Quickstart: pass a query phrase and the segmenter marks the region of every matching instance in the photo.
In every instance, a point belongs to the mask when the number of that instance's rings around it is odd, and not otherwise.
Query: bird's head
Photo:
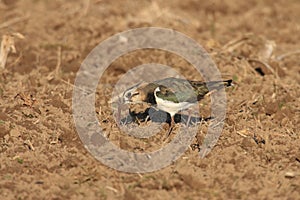
[[[134,104],[139,103],[153,104],[155,103],[154,96],[154,91],[157,87],[157,84],[151,83],[142,83],[128,89],[123,93],[123,97],[124,103]]]
[[[123,97],[124,103],[139,103],[143,101],[144,101],[142,88],[142,84],[138,84],[128,89],[123,93]]]
[[[127,103],[140,101],[139,94],[140,94],[137,88],[133,88],[133,89],[126,90],[123,95],[124,101],[124,103]]]

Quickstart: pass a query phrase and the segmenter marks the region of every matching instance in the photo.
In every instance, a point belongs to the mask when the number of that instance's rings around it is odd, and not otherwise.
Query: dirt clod
[[[1,199],[194,199],[300,199],[300,148],[300,86],[299,31],[300,7],[299,0],[286,1],[282,0],[270,1],[251,0],[247,1],[231,0],[196,1],[192,0],[138,0],[109,1],[99,0],[73,1],[1,0],[0,5],[0,39],[2,43],[0,55],[0,189]],[[210,109],[211,97],[204,98],[192,111],[199,111],[203,120],[192,119],[192,126],[197,127],[197,134],[184,154],[165,168],[146,174],[131,174],[117,171],[104,165],[91,155],[84,145],[87,138],[80,138],[76,131],[72,114],[72,99],[76,74],[82,62],[97,45],[113,35],[132,28],[149,27],[147,26],[168,28],[181,32],[201,44],[208,52],[224,79],[233,79],[235,86],[226,90],[226,117],[221,136],[212,150],[205,158],[199,158],[199,151],[213,117]],[[143,104],[131,109],[132,113],[139,114],[132,119],[127,109],[117,114],[112,108],[111,98],[116,84],[130,70],[142,64],[157,63],[171,67],[181,75],[191,80],[203,80],[204,75],[200,75],[190,62],[171,52],[153,49],[144,49],[127,53],[114,61],[104,72],[97,86],[95,108],[99,123],[107,138],[116,146],[126,151],[141,153],[155,151],[166,145],[162,140],[168,127],[169,116],[161,112],[155,112]],[[159,133],[143,140],[126,133],[127,128],[152,133],[154,129]],[[188,111],[175,115],[176,126],[169,139],[173,139],[179,129],[185,127],[184,118]],[[105,141],[96,133],[91,136],[96,145],[105,145]],[[125,47],[129,39],[121,37],[120,40]],[[113,46],[111,53],[118,52]],[[100,144],[95,142],[104,141]]]

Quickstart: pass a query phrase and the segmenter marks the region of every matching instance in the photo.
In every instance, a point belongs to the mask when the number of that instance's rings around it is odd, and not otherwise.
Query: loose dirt
[[[183,1],[141,0],[107,1],[103,0],[71,1],[1,0],[0,5],[0,36],[14,34],[14,45],[16,52],[10,51],[4,69],[0,69],[0,187],[1,199],[208,199],[300,199],[300,56],[299,52],[300,30],[300,4],[298,0],[283,1],[255,0],[246,1],[230,0],[225,2],[220,0],[206,1],[187,0]],[[170,28],[183,33],[197,41],[208,51],[224,77],[233,78],[235,86],[226,90],[227,100],[227,116],[222,135],[210,154],[203,159],[199,158],[197,148],[187,150],[179,159],[169,166],[156,172],[141,174],[129,174],[116,171],[98,162],[84,147],[76,132],[72,115],[72,96],[74,79],[81,63],[92,49],[98,44],[114,34],[134,28],[150,26]],[[148,143],[119,133],[108,102],[115,83],[130,69],[140,64],[155,62],[171,66],[188,79],[201,79],[185,60],[175,55],[161,51],[141,50],[124,56],[112,63],[100,81],[97,94],[96,111],[101,125],[109,134],[110,140],[126,150],[141,152],[159,148],[162,143],[160,136],[153,137]],[[196,147],[203,139],[207,125],[203,123],[193,143]],[[208,103],[199,103],[204,117],[209,117]],[[140,124],[141,128],[160,123],[148,121]],[[177,128],[183,124],[177,123]]]

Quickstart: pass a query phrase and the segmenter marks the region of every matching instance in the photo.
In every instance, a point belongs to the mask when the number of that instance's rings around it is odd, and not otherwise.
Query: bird
[[[187,109],[195,104],[202,99],[208,94],[223,87],[228,87],[232,85],[232,79],[217,81],[212,81],[208,82],[189,80],[179,78],[171,77],[161,79],[150,83],[146,82],[139,83],[127,89],[123,94],[124,103],[132,105],[141,104],[145,104],[163,111],[169,114],[171,118],[171,122],[169,124],[169,129],[166,136],[168,137],[172,131],[175,124],[174,116],[180,111]]]

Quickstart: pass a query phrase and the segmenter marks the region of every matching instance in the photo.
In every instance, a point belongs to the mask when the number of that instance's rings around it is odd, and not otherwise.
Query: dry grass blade
[[[291,52],[290,52],[277,56],[276,59],[277,60],[279,61],[282,60],[287,57],[292,55],[299,54],[300,54],[300,50],[295,51]]]
[[[106,186],[106,189],[110,190],[116,193],[118,193],[118,190],[112,187],[108,186]]]
[[[4,69],[5,67],[8,55],[11,52],[16,53],[16,50],[14,44],[14,37],[10,35],[4,35],[2,38],[1,46],[0,51],[0,67]]]
[[[59,74],[60,69],[61,65],[62,50],[60,45],[57,50],[57,62],[55,71],[55,75],[58,76]]]
[[[15,42],[14,38],[24,39],[24,36],[22,34],[18,33],[15,33],[11,34],[3,35],[1,43],[0,52],[0,68],[2,68],[4,69],[6,64],[8,55],[10,52],[15,53],[16,53]]]
[[[266,40],[263,48],[260,50],[258,56],[260,61],[261,60],[267,62],[272,56],[274,50],[276,46],[276,43],[275,42],[270,40]]]
[[[90,4],[90,0],[86,0],[83,2],[85,2],[82,14],[84,16],[86,16],[89,10]]]
[[[227,43],[222,47],[222,51],[226,51],[231,52],[233,51],[246,42],[249,38],[250,34],[248,35],[246,35],[236,39],[232,40]]]
[[[5,22],[1,24],[0,25],[0,29],[6,28],[14,24],[27,20],[29,17],[30,16],[24,16],[22,17],[18,17]]]
[[[30,150],[34,151],[35,149],[33,146],[33,145],[30,140],[25,140],[24,143],[24,145],[27,145]]]
[[[279,76],[273,68],[266,62],[256,59],[250,59],[247,61],[251,62],[255,62],[259,63],[263,65],[274,75],[275,75],[276,78],[281,78]]]

